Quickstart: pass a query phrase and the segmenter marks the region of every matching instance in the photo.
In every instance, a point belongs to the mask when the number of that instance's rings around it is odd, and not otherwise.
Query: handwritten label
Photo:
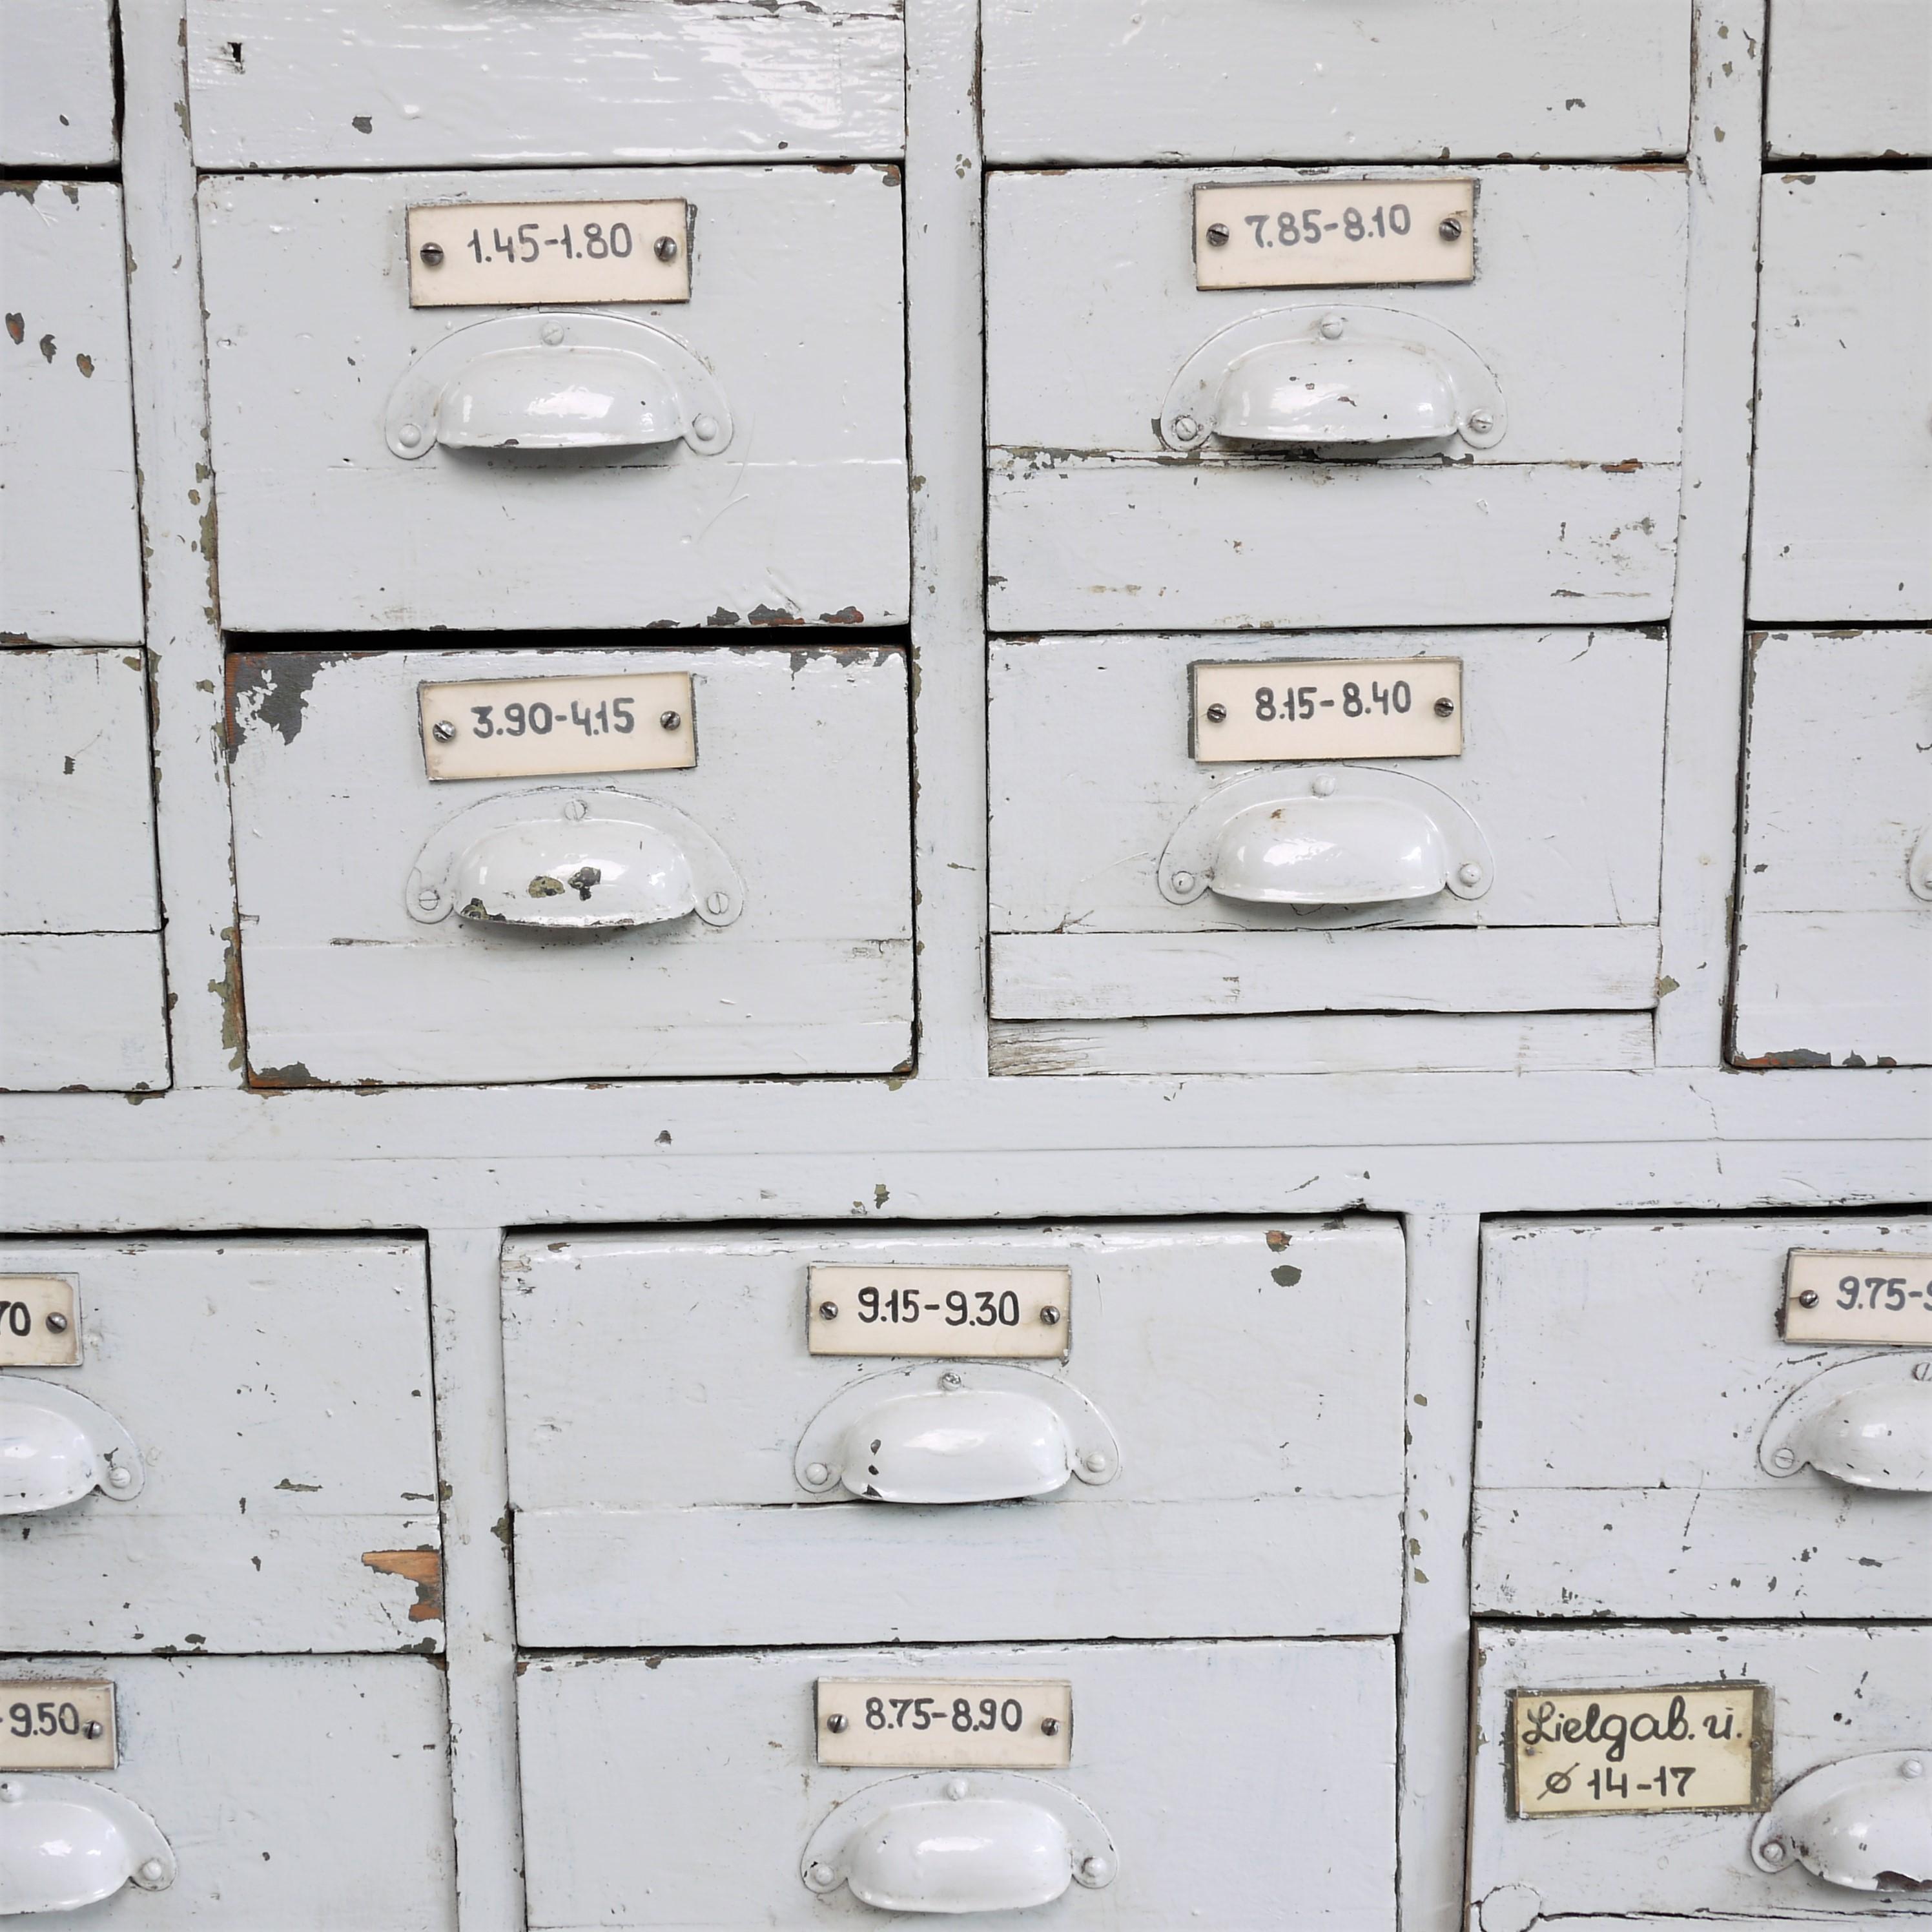
[[[79,1288],[75,1277],[56,1275],[0,1275],[0,1366],[57,1367],[78,1366],[81,1361]]]
[[[922,1769],[997,1768],[1031,1769],[1063,1768],[1071,1762],[1072,1696],[1070,1683],[1059,1681],[979,1679],[854,1680],[820,1678],[817,1687],[818,1750],[821,1765]]]
[[[1782,1333],[1790,1342],[1932,1348],[1932,1256],[1917,1254],[1794,1250],[1789,1256],[1781,1319]]]
[[[1760,1811],[1770,1802],[1771,1694],[1762,1684],[1738,1683],[1668,1686],[1642,1690],[1511,1691],[1509,1715],[1509,1810],[1516,1818],[1692,1812]]]
[[[107,1771],[116,1767],[118,1756],[113,1684],[107,1681],[13,1680],[0,1682],[0,1772]]]
[[[1472,179],[1312,180],[1197,186],[1193,196],[1194,260],[1199,290],[1460,283],[1473,280],[1475,184]]]
[[[425,768],[430,781],[578,775],[692,768],[697,764],[692,679],[688,674],[661,672],[421,684],[418,688]]]
[[[411,306],[526,306],[541,304],[653,304],[690,299],[690,210],[682,200],[488,204],[450,203],[410,207],[406,218]]]
[[[1201,764],[1459,756],[1463,749],[1462,667],[1459,658],[1322,660],[1234,663],[1201,662],[1191,666],[1190,754]]]
[[[812,1354],[982,1360],[1060,1358],[1069,1353],[1071,1336],[1071,1272],[1064,1267],[889,1264],[878,1267],[814,1264],[807,1269],[808,1351]]]

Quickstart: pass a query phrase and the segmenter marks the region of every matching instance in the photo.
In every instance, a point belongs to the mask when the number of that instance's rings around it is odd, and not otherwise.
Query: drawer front
[[[1151,10],[1126,0],[992,0],[984,14],[982,65],[986,149],[994,161],[1267,160],[1278,155],[1420,161],[1462,156],[1568,158],[1682,154],[1686,142],[1691,47],[1690,0],[1624,0],[1610,14],[1588,0],[1448,0],[1421,9],[1380,0],[1363,8],[1280,8],[1257,0],[1177,0]]]
[[[0,1298],[32,1310],[32,1338],[44,1346],[47,1316],[62,1316],[79,1360],[0,1372],[0,1398],[14,1441],[42,1447],[7,1496],[6,1588],[0,1592],[0,1646],[14,1648],[218,1651],[441,1648],[436,1466],[423,1253],[417,1244],[200,1240],[147,1243],[18,1243],[0,1250]],[[86,1441],[86,1466],[54,1460],[61,1444]],[[17,1363],[24,1346],[11,1329],[6,1358]],[[46,1308],[35,1298],[64,1293],[78,1299]]]
[[[60,168],[112,166],[118,155],[112,0],[8,0],[5,59],[0,62],[0,166]],[[4,253],[11,255],[15,239],[10,233]]]
[[[902,622],[907,610],[908,562],[900,191],[896,168],[867,166],[209,179],[201,197],[224,622],[240,631],[556,628]],[[518,233],[490,224],[451,243],[454,271],[551,273],[506,262],[494,238],[524,257],[573,226],[541,204],[668,199],[689,203],[688,237],[630,236],[634,254],[664,239],[685,248],[691,298],[658,304],[412,308],[406,220],[411,206],[511,204]],[[570,245],[588,248],[588,216],[578,214]],[[340,328],[315,326],[319,304]]]
[[[505,1324],[520,1637],[539,1646],[699,1645],[1075,1636],[1382,1633],[1399,1625],[1404,1270],[1400,1233],[1389,1224],[1221,1222],[1106,1228],[614,1238],[511,1244],[505,1259]],[[982,1348],[1037,1324],[1021,1288],[974,1270],[1043,1269],[1062,1318],[1046,1335],[1054,1355],[988,1362]],[[857,1358],[812,1352],[807,1340],[849,1331],[868,1346],[884,1329],[898,1352]],[[1010,1286],[1014,1326],[1000,1325],[998,1295]],[[930,1450],[933,1430],[955,1432],[950,1454]],[[826,1266],[855,1271],[824,1287]]]
[[[1659,634],[1624,631],[1132,638],[1052,638],[994,645],[989,692],[994,1012],[1004,1018],[1084,1018],[1346,1010],[1448,1012],[1648,1008],[1654,1003],[1666,640]],[[1364,707],[1420,673],[1414,659],[1460,661],[1463,751],[1457,755],[1299,764],[1202,763],[1190,736],[1190,666],[1370,660],[1358,694]],[[1280,810],[1290,830],[1307,833],[1316,871],[1249,837],[1258,816]],[[1239,682],[1241,710],[1281,710],[1280,674]],[[1324,868],[1330,848],[1346,855],[1347,878]],[[1427,850],[1443,861],[1439,874],[1412,862]],[[1337,903],[1364,892],[1379,903]]]
[[[1680,169],[1499,168],[1384,172],[1392,222],[1404,183],[1472,179],[1475,280],[1438,286],[1197,290],[1192,195],[1202,184],[1280,183],[1290,198],[1330,178],[1320,170],[1196,173],[1152,170],[994,176],[988,183],[988,571],[994,628],[1018,630],[1646,620],[1669,614],[1677,514],[1687,195]],[[1240,221],[1226,245],[1237,262],[1262,231]],[[1638,311],[1626,299],[1636,262],[1652,292]],[[1429,434],[1392,443],[1376,439],[1420,425]]]
[[[1888,1628],[1772,1626],[1586,1630],[1478,1629],[1469,1862],[1469,1889],[1480,1932],[1523,1932],[1546,1921],[1582,1924],[1658,1915],[1658,1932],[1685,1916],[1728,1927],[1850,1924],[1887,1913],[1916,1923],[1932,1912],[1932,1893],[1828,1880],[1810,1870],[1836,1790],[1862,1802],[1840,1810],[1841,1819],[1872,1820],[1864,1846],[1846,1832],[1829,1861],[1840,1876],[1870,1880],[1893,1856],[1924,1882],[1924,1764],[1932,1757],[1932,1630],[1923,1625]],[[1591,1694],[1635,1689],[1664,1694],[1609,1708],[1627,1726],[1618,1769],[1605,1761],[1618,1742],[1602,1732],[1580,1744],[1535,1747],[1570,1784],[1562,1802],[1582,1806],[1589,1797],[1587,1775],[1629,1780],[1628,1803],[1645,1803],[1638,1787],[1670,1764],[1672,1801],[1738,1776],[1719,1769],[1688,1700],[1683,1724],[1670,1724],[1672,1688],[1720,1683],[1761,1685],[1760,1738],[1768,1730],[1768,1766],[1750,1810],[1510,1816],[1508,1771],[1512,1692],[1546,1694],[1516,1706],[1534,1747],[1540,1706],[1552,1702],[1551,1720],[1586,1726]],[[1660,1745],[1633,1737],[1644,1714],[1665,1734]],[[1541,1791],[1534,1772],[1523,1786]]]
[[[141,644],[142,596],[136,504],[124,255],[120,188],[105,182],[22,183],[0,194],[0,307],[5,313],[6,339],[0,343],[0,487],[8,508],[0,549],[0,642]],[[8,72],[14,73],[13,8],[9,2]]]
[[[808,8],[760,7],[752,0],[628,0],[620,8],[576,0],[534,11],[518,0],[411,0],[406,7],[358,0],[316,10],[285,0],[194,0],[188,11],[195,158],[202,169],[398,167],[784,158],[790,160],[894,156],[904,148],[904,30],[901,7],[842,0]]]
[[[1195,1922],[1228,1932],[1280,1927],[1288,1900],[1295,1927],[1326,1932],[1385,1932],[1394,1927],[1394,1690],[1391,1646],[1373,1642],[1135,1645],[548,1658],[527,1662],[519,1679],[520,1748],[532,1932],[625,1927],[735,1932],[750,1922],[779,1929],[898,1923],[855,1897],[852,1880],[871,1890],[886,1859],[859,1860],[846,1875],[841,1827],[881,1821],[881,1838],[905,1842],[922,1822],[899,1808],[924,1796],[990,1828],[977,1870],[982,1900],[1021,1864],[1013,1842],[1046,1811],[1073,1820],[1071,1850],[1106,1862],[1069,1883],[1066,1840],[1038,1830],[1059,1863],[1034,1896],[1061,1886],[1058,1898],[1024,1912],[929,1903],[946,1858],[944,1837],[924,1883],[898,1894],[910,1914],[940,1910],[962,1932],[1014,1924],[1154,1932]],[[816,1761],[815,1686],[824,1677],[880,1680],[884,1694],[916,1694],[914,1679],[1058,1680],[1071,1690],[1071,1762],[1060,1770],[933,1776],[914,1790],[893,1769],[822,1768]],[[827,1861],[816,1893],[802,1874]]]
[[[907,696],[903,652],[856,649],[781,651],[717,650],[268,656],[232,660],[231,738],[250,1069],[262,1084],[445,1083],[654,1076],[890,1071],[910,1053],[912,988]],[[688,769],[431,782],[426,776],[418,684],[620,674],[688,676],[697,760]],[[472,886],[507,868],[514,892],[470,910]],[[554,691],[556,740],[584,736],[562,720],[578,688]],[[562,884],[610,866],[611,891]],[[656,710],[630,712],[646,740],[661,736]]]
[[[1932,173],[1856,170],[1766,177],[1763,194],[1758,385],[1750,598],[1753,617],[1768,622],[1924,620],[1932,616],[1932,446],[1926,436],[1924,399],[1932,392],[1932,345],[1923,320],[1932,308]]]
[[[1932,1349],[1784,1340],[1786,1264],[1794,1250],[1919,1257],[1876,1272],[1900,1279],[1902,1296],[1932,1292],[1932,1221],[1492,1223],[1485,1233],[1473,1584],[1479,1611],[1523,1616],[1863,1617],[1924,1614],[1929,1605],[1926,1550],[1932,1537],[1932,1470],[1884,1467],[1882,1456],[1842,1460],[1807,1426],[1870,1406],[1880,1428],[1932,1447],[1932,1396],[1912,1371],[1932,1376]],[[1873,1274],[1854,1259],[1837,1274]],[[1779,1448],[1797,1442],[1780,1471]]]
[[[0,1086],[15,1090],[161,1088],[168,1078],[143,657],[122,650],[0,650]]]
[[[1767,150],[1774,158],[1922,156],[1932,151],[1932,92],[1925,82],[1932,67],[1932,14],[1919,0],[1770,0]]]
[[[113,1769],[7,1776],[20,1795],[0,1811],[0,1886],[12,1880],[22,1897],[67,1882],[85,1904],[44,1922],[113,1932],[175,1932],[186,1927],[231,1928],[231,1932],[454,1932],[456,1920],[444,1678],[428,1659],[368,1657],[122,1658],[0,1657],[7,1686],[39,1680],[34,1703],[74,1702],[76,1684],[111,1682],[119,1763]],[[54,1833],[91,1855],[88,1874],[68,1875],[78,1856],[22,1861],[21,1852]],[[18,1763],[13,1721],[0,1719],[0,1764]]]
[[[1932,1064],[1932,1010],[1926,998],[1926,960],[1932,934],[1932,791],[1928,790],[1926,744],[1932,740],[1932,632],[1775,633],[1752,640],[1732,1052],[1739,1064],[1773,1067]]]

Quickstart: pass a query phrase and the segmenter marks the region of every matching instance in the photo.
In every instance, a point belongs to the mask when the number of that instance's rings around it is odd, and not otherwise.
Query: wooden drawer
[[[112,0],[8,0],[4,57],[0,62],[0,167],[63,169],[112,166],[118,158]]]
[[[1919,0],[1769,0],[1766,146],[1774,158],[1880,158],[1926,154],[1932,148],[1932,12]]]

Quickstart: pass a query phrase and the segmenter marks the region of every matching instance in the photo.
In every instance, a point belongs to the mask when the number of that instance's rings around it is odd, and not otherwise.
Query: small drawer
[[[1472,1587],[1478,1612],[1532,1617],[1845,1618],[1924,1614],[1932,1604],[1932,1222],[1498,1222],[1486,1228]],[[1786,1336],[1787,1292],[1813,1298]],[[1848,1281],[1856,1306],[1839,1312]]]
[[[1862,633],[1774,633],[1751,640],[1732,1051],[1737,1064],[1758,1067],[1932,1065],[1932,1000],[1928,998],[1928,958],[1932,956],[1932,811],[1924,748],[1932,739],[1932,632],[1903,631]]]
[[[1592,0],[1438,0],[1421,7],[1384,0],[1355,8],[1275,5],[1271,0],[1172,0],[1155,9],[1120,0],[988,0],[982,26],[986,140],[989,158],[1000,162],[1267,161],[1277,157],[1420,161],[1461,157],[1570,159],[1681,155],[1686,148],[1691,49],[1690,0],[1621,0],[1612,10]]]
[[[6,0],[4,59],[0,61],[0,167],[63,169],[113,166],[118,158],[112,0]],[[16,244],[10,232],[0,246],[0,256],[10,256]],[[10,516],[20,508],[10,500]]]
[[[1036,638],[994,645],[991,664],[989,754],[993,1012],[1001,1018],[1065,1020],[1358,1010],[1464,1013],[1651,1008],[1654,1004],[1666,640],[1646,632]],[[1353,759],[1336,730],[1361,730],[1366,745],[1412,745],[1437,725],[1429,692],[1454,690],[1439,735],[1448,754]],[[1210,763],[1220,732],[1274,734],[1274,760]],[[1220,725],[1192,715],[1207,675],[1226,680],[1233,709]],[[1306,720],[1287,722],[1288,686],[1311,690]],[[1300,744],[1316,733],[1318,762],[1293,762]],[[1340,728],[1352,690],[1362,713]]]
[[[1932,147],[1932,13],[1922,0],[1769,0],[1766,150],[1773,158],[1882,158],[1928,154]]]
[[[1858,169],[1766,176],[1763,190],[1756,421],[1749,608],[1754,620],[1770,622],[1924,621],[1932,616],[1932,440],[1927,436],[1926,400],[1932,389],[1932,172]]]
[[[240,632],[539,629],[900,622],[908,607],[901,194],[896,167],[866,166],[210,178],[200,191],[223,622]],[[646,289],[687,279],[689,299],[643,299]]]
[[[987,186],[989,613],[996,630],[1035,631],[1643,620],[1669,615],[1678,511],[1687,194],[1681,168],[1494,168],[1394,171],[1334,190],[1334,170],[1188,172],[1146,169],[994,175]],[[1474,256],[1474,280],[1426,286],[1197,287],[1196,190],[1259,187],[1268,213],[1202,220],[1200,274],[1322,275],[1351,213],[1412,278],[1421,244]],[[1628,301],[1630,262],[1645,263],[1646,301]]]
[[[518,1696],[530,1928],[541,1932],[620,1926],[717,1932],[926,1922],[974,1927],[1010,1924],[1150,1932],[1195,1924],[1222,1932],[1390,1932],[1394,1925],[1394,1692],[1392,1645],[1378,1642],[1142,1644],[544,1658],[524,1664]],[[1034,1715],[1043,1706],[1066,1713],[1052,1738]],[[955,1730],[960,1697],[973,1730]],[[843,1736],[829,1729],[850,1704]]]
[[[457,1924],[444,1676],[427,1658],[281,1656],[148,1658],[0,1656],[0,1912],[48,1913],[47,1922],[128,1932],[217,1928],[228,1932],[321,1932],[321,1928],[382,1928],[382,1932],[454,1932]],[[44,1769],[50,1762],[91,1768]]]
[[[1468,1870],[1472,1927],[1482,1932],[1524,1932],[1545,1923],[1607,1928],[1652,1923],[1661,1932],[1689,1922],[1733,1928],[1838,1926],[1932,1916],[1932,1828],[1926,1814],[1932,1752],[1932,1628],[1743,1624],[1714,1628],[1556,1630],[1478,1628]]]
[[[249,1068],[260,1084],[441,1084],[646,1076],[884,1072],[899,1067],[911,1051],[912,991],[907,678],[900,649],[658,648],[630,651],[267,655],[230,659],[230,731]],[[434,724],[452,724],[452,752],[503,776],[430,778],[423,686],[444,686]]]
[[[148,734],[147,686],[142,655],[121,649],[0,650],[0,1087],[10,1090],[152,1090],[167,1085],[169,1072]]]
[[[1158,1223],[1105,1228],[610,1237],[512,1243],[506,1254],[504,1311],[520,1638],[537,1646],[715,1645],[1123,1636],[1379,1634],[1400,1626],[1404,1294],[1403,1243],[1390,1223]]]
[[[220,1651],[441,1648],[436,1466],[423,1252],[412,1242],[228,1240],[15,1244],[0,1250],[0,1431],[10,1450],[0,1508],[9,1520],[0,1610],[0,1645],[11,1648]]]
[[[140,644],[143,634],[143,597],[136,501],[125,262],[120,188],[108,183],[39,181],[0,185],[0,310],[4,310],[5,339],[0,340],[0,488],[8,508],[0,551],[0,643]],[[8,0],[7,72],[13,74],[13,0]]]

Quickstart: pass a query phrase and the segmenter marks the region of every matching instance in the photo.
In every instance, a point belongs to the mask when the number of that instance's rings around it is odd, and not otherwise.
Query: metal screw
[[[438,742],[447,743],[456,738],[458,728],[454,723],[446,719],[437,722],[433,727],[433,736]]]
[[[659,261],[668,263],[676,260],[680,252],[680,244],[674,237],[667,235],[657,238],[653,245],[653,253]]]
[[[1444,242],[1453,242],[1460,238],[1463,231],[1463,226],[1461,218],[1453,215],[1443,219],[1439,225],[1438,233]]]
[[[445,252],[441,244],[434,242],[428,242],[418,249],[418,259],[424,266],[434,268],[441,266],[445,258]]]
[[[1457,876],[1460,882],[1466,887],[1472,887],[1480,883],[1483,876],[1483,869],[1480,866],[1470,862],[1459,868]]]
[[[1922,1381],[1932,1381],[1932,1361],[1922,1361],[1916,1365],[1912,1372],[1914,1378]]]
[[[1908,1779],[1918,1779],[1924,1775],[1924,1764],[1918,1759],[1906,1759],[1900,1766],[1900,1775]]]
[[[816,1488],[823,1486],[831,1480],[831,1472],[827,1466],[821,1462],[814,1462],[807,1466],[804,1473],[806,1481],[811,1486]]]
[[[1815,1307],[1818,1304],[1820,1297],[1817,1291],[1808,1289],[1801,1292],[1797,1298],[1800,1306],[1808,1309]]]
[[[1470,416],[1468,428],[1477,434],[1487,434],[1494,428],[1494,418],[1487,412],[1477,412]]]
[[[45,1318],[45,1325],[49,1330],[57,1334],[62,1334],[67,1331],[70,1325],[68,1317],[63,1312],[55,1311],[48,1313]]]
[[[1217,703],[1211,704],[1207,708],[1204,714],[1207,722],[1216,724],[1224,722],[1227,716],[1226,706]]]
[[[1179,440],[1190,441],[1197,438],[1200,434],[1200,427],[1196,419],[1188,415],[1184,414],[1175,417],[1173,424],[1173,433]]]
[[[1057,1325],[1061,1319],[1061,1311],[1057,1305],[1043,1305],[1040,1312],[1040,1319],[1046,1325]]]
[[[680,728],[682,722],[680,714],[675,710],[668,710],[661,714],[659,722],[662,728],[668,731],[674,731]]]
[[[721,890],[708,894],[705,901],[705,910],[716,917],[722,917],[729,910],[730,902],[729,896]]]
[[[1311,789],[1314,794],[1319,796],[1328,796],[1333,794],[1336,788],[1336,779],[1333,774],[1324,772],[1316,776],[1312,782]]]
[[[1772,1839],[1767,1840],[1762,1847],[1762,1857],[1766,1863],[1773,1865],[1782,1864],[1787,1856],[1786,1847],[1781,1840]]]
[[[152,1858],[143,1862],[137,1869],[135,1876],[143,1884],[151,1886],[160,1885],[166,1875],[166,1868],[161,1861]]]
[[[817,1312],[820,1319],[830,1322],[838,1318],[839,1311],[838,1305],[835,1302],[826,1300],[819,1304]]]
[[[540,330],[540,340],[547,346],[556,346],[563,340],[565,332],[563,326],[560,322],[552,321],[543,324]]]
[[[834,1713],[827,1717],[826,1725],[828,1730],[835,1734],[842,1733],[848,1729],[849,1720],[843,1713]]]
[[[116,1488],[124,1488],[129,1486],[134,1480],[132,1471],[123,1466],[116,1466],[110,1467],[108,1478],[110,1486]]]
[[[572,821],[580,821],[588,815],[590,808],[588,802],[583,798],[573,796],[566,800],[562,808],[564,818]]]
[[[1788,1448],[1781,1448],[1774,1452],[1772,1460],[1774,1466],[1780,1468],[1789,1468],[1795,1466],[1797,1459],[1794,1450]]]
[[[1435,700],[1433,709],[1436,716],[1445,718],[1454,716],[1456,708],[1454,700],[1444,696]]]
[[[1173,874],[1172,882],[1172,889],[1178,893],[1186,894],[1193,891],[1196,884],[1196,875],[1191,872],[1183,870]]]
[[[1041,1720],[1040,1729],[1043,1735],[1051,1737],[1057,1736],[1060,1728],[1060,1720],[1056,1718],[1048,1716]]]
[[[92,1720],[85,1727],[85,1736],[90,1739],[99,1739],[104,1733],[104,1726],[99,1720]]]
[[[418,446],[422,440],[422,431],[418,425],[411,423],[400,426],[397,433],[397,440],[404,448],[412,449]]]
[[[425,911],[434,910],[440,902],[440,896],[435,890],[424,889],[418,891],[416,902],[419,909]]]
[[[698,440],[707,442],[714,440],[718,434],[718,426],[715,418],[707,414],[701,414],[694,418],[692,425],[693,434]]]
[[[939,1382],[940,1388],[949,1390],[956,1390],[963,1386],[963,1378],[958,1372],[950,1370],[940,1374]]]
[[[964,1799],[968,1795],[969,1787],[964,1779],[954,1779],[948,1783],[945,1788],[945,1796],[955,1802]]]
[[[808,1883],[815,1888],[822,1889],[830,1888],[836,1882],[837,1875],[832,1869],[823,1863],[815,1863],[808,1869],[806,1876]]]
[[[1319,332],[1324,339],[1332,340],[1339,339],[1345,334],[1346,325],[1342,317],[1332,314],[1324,317],[1319,326]]]
[[[1083,1459],[1084,1466],[1089,1473],[1096,1474],[1105,1473],[1109,1466],[1109,1458],[1102,1452],[1095,1451],[1088,1454]]]
[[[16,1781],[10,1780],[0,1783],[0,1802],[16,1803],[22,1801],[26,1795],[25,1786]]]
[[[1218,248],[1225,247],[1230,239],[1230,231],[1225,224],[1214,223],[1209,225],[1205,231],[1205,238],[1210,247]]]
[[[1112,1875],[1110,1862],[1103,1857],[1094,1855],[1082,1860],[1080,1868],[1080,1875],[1088,1885],[1097,1886],[1106,1883]]]

